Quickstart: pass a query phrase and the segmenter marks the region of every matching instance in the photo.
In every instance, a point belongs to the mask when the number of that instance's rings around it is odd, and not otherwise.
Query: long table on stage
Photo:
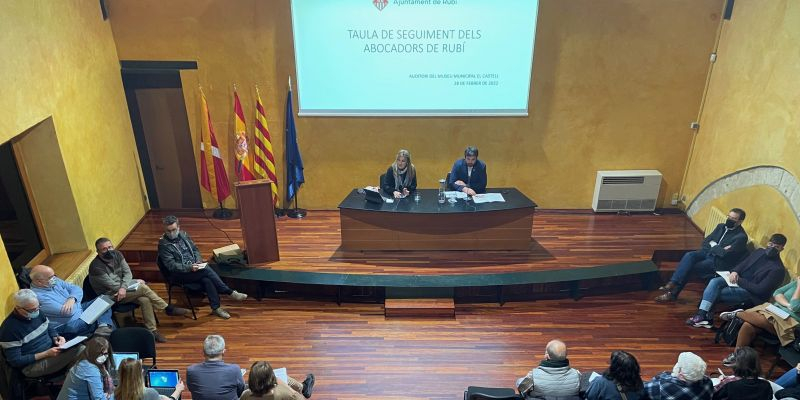
[[[486,193],[501,193],[506,201],[477,204],[473,201],[460,199],[453,203],[438,204],[438,189],[418,189],[422,199],[416,203],[413,195],[387,203],[378,204],[367,202],[363,193],[354,188],[339,205],[341,225],[341,245],[343,250],[528,250],[531,244],[533,215],[537,205],[516,188],[491,188]]]

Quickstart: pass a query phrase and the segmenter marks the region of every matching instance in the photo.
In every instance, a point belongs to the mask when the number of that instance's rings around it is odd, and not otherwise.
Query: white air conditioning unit
[[[662,178],[662,174],[656,170],[623,170],[619,171],[597,171],[596,182],[593,199],[592,207],[595,212],[642,211],[655,211],[656,204]]]

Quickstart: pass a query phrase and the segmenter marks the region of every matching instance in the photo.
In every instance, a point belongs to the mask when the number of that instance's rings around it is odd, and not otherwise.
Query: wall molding
[[[739,170],[724,176],[710,183],[700,191],[687,207],[686,214],[691,218],[711,201],[734,191],[750,187],[764,185],[778,191],[786,200],[792,210],[796,220],[800,223],[800,183],[794,175],[781,167],[769,165],[761,165]]]

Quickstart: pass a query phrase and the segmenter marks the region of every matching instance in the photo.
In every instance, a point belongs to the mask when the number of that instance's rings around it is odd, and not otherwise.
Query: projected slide
[[[383,116],[527,115],[538,6],[538,0],[291,0],[300,115]]]

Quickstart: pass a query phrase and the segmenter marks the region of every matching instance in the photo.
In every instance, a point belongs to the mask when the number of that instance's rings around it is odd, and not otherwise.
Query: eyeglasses
[[[38,305],[36,308],[32,309],[27,309],[23,307],[18,307],[18,308],[27,312],[28,313],[33,313],[40,310],[40,308]]]
[[[772,242],[768,242],[767,247],[772,247],[777,249],[780,251],[782,251],[784,249],[784,245],[777,244]]]

